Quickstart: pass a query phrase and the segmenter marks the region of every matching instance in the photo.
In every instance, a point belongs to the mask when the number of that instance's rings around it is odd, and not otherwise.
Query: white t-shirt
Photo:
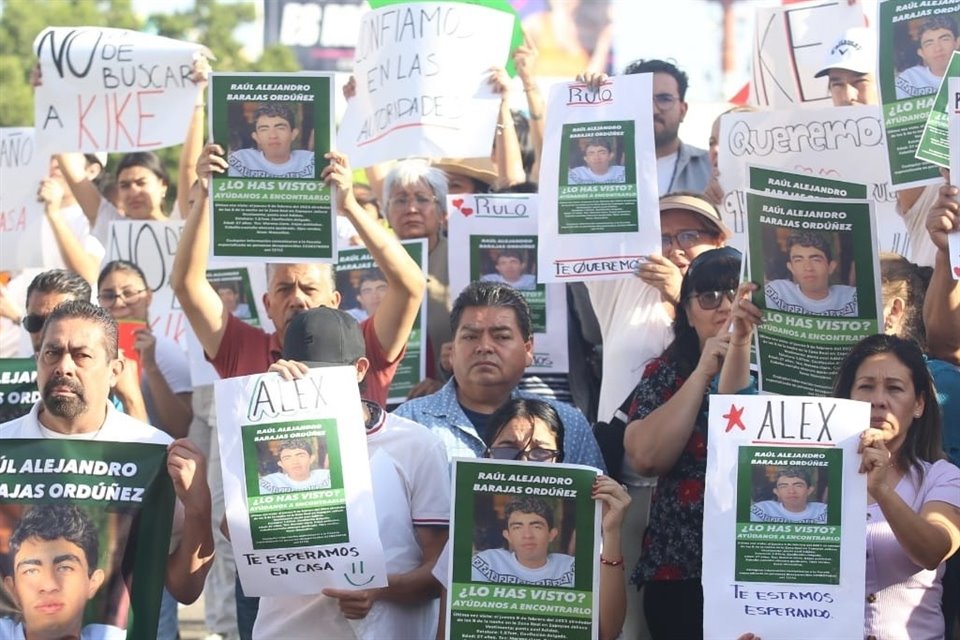
[[[186,355],[176,342],[171,339],[161,335],[155,335],[156,340],[155,357],[157,365],[163,377],[174,394],[192,393],[193,387],[191,380],[189,362]],[[150,422],[160,428],[159,417],[156,411],[155,403],[147,381],[146,375],[141,371],[141,390]]]
[[[401,417],[383,412],[381,421],[366,433],[378,527],[389,573],[406,573],[420,565],[423,557],[415,536],[414,526],[447,526],[449,520],[450,480],[446,451],[442,441],[423,426]],[[439,612],[439,600],[435,599],[415,605],[399,605],[379,599],[364,619],[350,622],[341,614],[336,600],[319,594],[307,596],[262,597],[254,629],[254,640],[314,640],[319,635],[328,640],[346,639],[379,640],[386,638],[433,639]]]
[[[575,578],[575,557],[566,554],[549,553],[544,567],[533,569],[521,565],[513,552],[502,549],[488,549],[475,554],[472,561],[471,581],[514,584],[526,584],[556,587],[573,587]]]
[[[830,285],[828,294],[824,299],[816,300],[808,297],[801,292],[799,285],[790,280],[780,279],[771,281],[766,286],[765,291],[766,307],[773,309],[778,309],[785,312],[809,315],[818,315],[838,317],[856,317],[858,313],[857,291],[855,287],[844,285]]]
[[[290,160],[280,164],[269,161],[259,149],[248,148],[235,151],[229,154],[228,159],[229,164],[228,177],[246,177],[250,178],[265,177],[294,178],[315,178],[315,155],[312,151],[300,150],[292,150]]]
[[[508,285],[518,290],[536,290],[536,277],[531,274],[521,274],[520,278],[514,282],[507,281],[503,276],[497,273],[481,275],[480,282],[494,282]]]
[[[261,494],[267,494],[320,489],[328,489],[331,485],[331,479],[329,469],[313,469],[305,480],[299,481],[289,477],[286,473],[280,472],[271,473],[259,480],[259,489]]]
[[[809,502],[803,512],[796,513],[789,511],[777,500],[766,500],[754,504],[751,508],[751,514],[750,521],[755,522],[793,522],[825,524],[827,520],[827,504],[819,502]]]
[[[896,100],[934,94],[938,91],[942,78],[935,75],[925,66],[921,64],[906,69],[897,76],[895,81],[896,91]]]
[[[625,166],[613,165],[603,174],[595,174],[588,166],[580,166],[569,170],[568,175],[568,183],[572,185],[583,184],[625,183],[626,179],[625,174]]]
[[[101,199],[95,222],[91,230],[91,234],[105,247],[109,247],[109,240],[110,222],[128,219],[106,198],[101,197]]]
[[[658,190],[658,195],[663,197],[669,190],[673,180],[679,153],[675,152],[666,156],[657,158]]]
[[[81,628],[81,633],[80,640],[125,640],[127,636],[126,630],[111,625],[97,624],[89,624]],[[11,618],[0,618],[0,637],[4,640],[25,640],[25,636],[22,622],[17,622]]]

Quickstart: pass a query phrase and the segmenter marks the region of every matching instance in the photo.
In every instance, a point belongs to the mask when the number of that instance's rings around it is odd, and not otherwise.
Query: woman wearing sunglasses
[[[549,403],[533,399],[515,398],[508,401],[490,416],[488,426],[491,436],[485,457],[497,460],[514,460],[547,463],[563,463],[564,427],[557,412]],[[622,521],[631,499],[625,488],[609,477],[600,475],[594,482],[591,496],[602,503],[602,549],[600,558],[599,639],[604,640],[617,638],[622,628],[626,609],[626,598],[623,574],[624,564],[620,543]],[[433,575],[442,583],[446,582],[450,551],[448,543],[437,562]],[[444,612],[442,608],[439,638],[443,637]]]
[[[741,389],[726,389],[717,382],[731,338],[727,327],[740,273],[741,254],[730,246],[701,253],[690,264],[681,286],[674,327],[675,338],[662,355],[649,363],[634,393],[624,440],[626,455],[634,470],[645,476],[660,476],[652,501],[649,523],[644,539],[641,559],[632,576],[632,582],[642,586],[645,616],[653,638],[702,638],[702,603],[701,574],[703,503],[706,465],[707,399],[710,392],[733,393]]]

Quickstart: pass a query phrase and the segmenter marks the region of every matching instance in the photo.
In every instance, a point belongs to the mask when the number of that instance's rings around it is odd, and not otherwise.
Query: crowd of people
[[[0,291],[4,357],[16,355],[18,341],[36,358],[41,399],[25,416],[0,426],[0,438],[72,438],[161,443],[169,447],[167,468],[177,494],[174,545],[170,548],[157,639],[177,638],[177,602],[190,603],[204,590],[211,638],[442,638],[449,558],[450,460],[459,457],[578,463],[599,469],[592,496],[602,505],[599,611],[600,638],[699,638],[704,634],[701,576],[709,394],[756,393],[749,350],[764,314],[751,300],[762,289],[769,307],[818,315],[857,316],[857,291],[829,279],[838,264],[817,234],[799,233],[788,238],[787,278],[763,284],[741,282],[741,253],[726,244],[734,237],[717,208],[723,195],[714,128],[708,151],[678,137],[687,109],[688,76],[670,61],[638,60],[624,74],[652,73],[653,125],[662,248],[625,279],[567,284],[570,371],[559,375],[532,375],[534,321],[522,291],[536,285],[525,251],[502,251],[492,257],[493,272],[457,291],[450,291],[445,206],[448,194],[535,192],[547,113],[533,69],[536,50],[525,44],[513,55],[528,107],[525,113],[510,112],[511,82],[499,68],[488,79],[503,100],[490,158],[416,158],[365,168],[369,185],[354,184],[354,172],[343,153],[290,150],[299,133],[294,115],[284,108],[258,108],[250,124],[257,147],[228,153],[227,141],[202,141],[208,67],[201,61],[194,70],[198,98],[177,169],[177,198],[168,198],[169,172],[153,153],[129,153],[112,163],[102,154],[57,153],[38,191],[54,246],[45,269],[23,271]],[[387,557],[388,587],[303,595],[248,598],[236,576],[224,509],[212,387],[192,384],[188,356],[150,326],[151,289],[139,264],[103,260],[110,221],[166,220],[169,200],[184,223],[169,280],[171,288],[207,359],[222,378],[272,372],[286,379],[301,378],[311,366],[354,366],[362,403],[379,533]],[[898,192],[898,209],[913,233],[910,257],[883,254],[881,280],[883,332],[853,346],[837,373],[833,396],[870,403],[870,422],[862,425],[860,470],[868,479],[865,638],[953,638],[960,630],[960,340],[960,283],[951,277],[946,234],[960,230],[958,190],[945,183]],[[360,310],[341,311],[333,265],[317,263],[267,264],[263,308],[276,331],[270,332],[236,317],[237,288],[224,292],[207,279],[211,226],[208,186],[213,176],[309,175],[315,158],[325,158],[321,179],[336,188],[341,243],[362,244],[377,264],[357,291]],[[572,569],[572,557],[549,548],[557,533],[549,505],[520,499],[504,508],[500,546],[476,552],[472,564],[475,580],[553,584]],[[876,104],[876,49],[871,31],[856,28],[843,36],[855,45],[832,49],[821,71],[835,107]],[[785,467],[774,473],[771,496],[752,507],[756,522],[824,522],[826,508],[804,469]],[[322,454],[310,441],[296,440],[273,452],[262,491],[270,493],[331,485]],[[399,406],[387,406],[388,391],[426,298],[426,375]],[[622,182],[626,157],[610,139],[584,140],[581,166],[569,170],[569,183]],[[4,576],[7,609],[27,621],[28,588],[18,576]],[[601,451],[592,424],[621,423],[613,449]],[[118,322],[139,321],[130,354],[118,348]],[[426,239],[428,277],[400,241]],[[936,43],[923,38],[917,50],[932,71]],[[57,637],[80,636],[70,622],[56,621]],[[919,71],[904,74],[896,90],[910,90]],[[38,537],[34,533],[10,548],[16,555]],[[590,72],[579,79],[598,86],[606,76]],[[948,27],[934,25],[920,34],[950,32]],[[79,554],[91,577],[96,563]],[[8,338],[19,324],[24,340]]]

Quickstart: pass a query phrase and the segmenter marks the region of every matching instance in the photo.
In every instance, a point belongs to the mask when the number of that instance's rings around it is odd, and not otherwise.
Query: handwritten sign
[[[47,172],[48,157],[36,152],[33,128],[0,128],[0,223],[0,269],[7,270],[44,266],[44,257],[40,241],[41,226],[45,221],[43,206],[36,198],[40,182]]]
[[[35,90],[35,121],[39,146],[50,152],[79,151],[90,153],[99,151],[118,152],[143,151],[181,144],[196,101],[197,88],[190,79],[193,59],[197,53],[210,54],[200,45],[127,30],[96,27],[52,27],[40,32],[33,44],[40,66],[44,83]]]
[[[703,571],[705,638],[736,638],[748,630],[766,639],[857,637],[862,634],[865,566],[866,476],[858,473],[860,457],[857,451],[860,432],[870,423],[870,404],[834,398],[711,395],[710,403],[704,526]]]
[[[490,153],[500,100],[487,81],[491,67],[502,66],[507,57],[513,24],[510,14],[474,4],[447,2],[424,2],[390,5],[367,13],[362,20],[354,57],[354,74],[357,84],[357,94],[349,102],[340,127],[336,145],[359,167],[413,155],[440,157],[487,157]]]
[[[829,51],[847,29],[864,25],[864,15],[860,5],[841,0],[828,1],[813,0],[784,6],[757,8],[756,15],[750,104],[777,109],[829,105],[830,101],[827,79],[814,77],[823,65]]]

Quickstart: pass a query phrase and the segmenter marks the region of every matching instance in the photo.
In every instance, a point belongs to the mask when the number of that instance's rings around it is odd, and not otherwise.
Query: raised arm
[[[214,558],[214,546],[211,522],[212,517],[210,493],[206,478],[206,460],[196,444],[184,438],[173,442],[168,446],[167,469],[173,483],[176,494],[184,509],[184,520],[181,538],[177,548],[168,556],[165,579],[166,587],[176,600],[185,604],[193,603],[203,590],[205,579]]]
[[[204,149],[197,164],[199,185],[193,189],[194,200],[191,212],[183,228],[170,276],[171,287],[207,356],[215,359],[226,329],[229,312],[206,277],[210,236],[210,216],[208,204],[208,183],[211,173],[225,173],[228,164],[223,157],[224,150],[218,145],[209,143]]]
[[[337,188],[337,204],[356,229],[361,239],[387,280],[388,289],[380,306],[373,317],[374,328],[387,362],[392,362],[402,353],[422,302],[426,287],[426,281],[420,267],[409,255],[397,239],[362,209],[353,194],[351,169],[345,156],[336,152],[330,152],[324,155],[331,163],[322,171],[322,177]]]
[[[530,142],[535,154],[534,162],[531,168],[530,175],[533,181],[538,180],[544,137],[544,131],[545,123],[544,118],[546,106],[538,85],[533,71],[537,54],[536,48],[531,40],[525,37],[525,43],[516,49],[513,57],[518,77],[521,79],[528,107]]]
[[[960,365],[960,290],[960,280],[952,279],[947,234],[960,232],[960,202],[958,198],[958,188],[948,185],[941,186],[939,198],[927,216],[926,225],[931,238],[937,249],[932,276],[924,299],[923,316],[927,338],[927,350],[931,356]]]
[[[193,66],[191,79],[197,87],[196,101],[178,163],[177,204],[181,217],[187,218],[191,208],[190,203],[190,188],[197,178],[197,159],[203,149],[204,131],[205,99],[210,67],[206,57],[198,53]]]
[[[60,153],[55,156],[61,172],[74,197],[93,228],[96,222],[99,208],[102,200],[102,195],[86,173],[86,160],[83,153]]]
[[[44,204],[44,212],[53,234],[65,266],[79,275],[91,285],[95,287],[98,278],[100,261],[99,257],[90,254],[73,232],[61,215],[61,208],[64,192],[60,183],[50,178],[44,178],[41,183],[37,198]]]
[[[510,79],[503,68],[495,68],[490,70],[489,81],[495,92],[501,94],[501,100],[496,131],[494,139],[494,155],[497,172],[497,188],[503,188],[526,181],[526,174],[523,165],[520,146],[510,105]]]
[[[750,301],[750,296],[757,288],[756,284],[747,282],[740,285],[731,311],[730,344],[720,372],[718,392],[724,394],[737,393],[750,385],[750,356],[753,332],[762,320],[762,311]]]

